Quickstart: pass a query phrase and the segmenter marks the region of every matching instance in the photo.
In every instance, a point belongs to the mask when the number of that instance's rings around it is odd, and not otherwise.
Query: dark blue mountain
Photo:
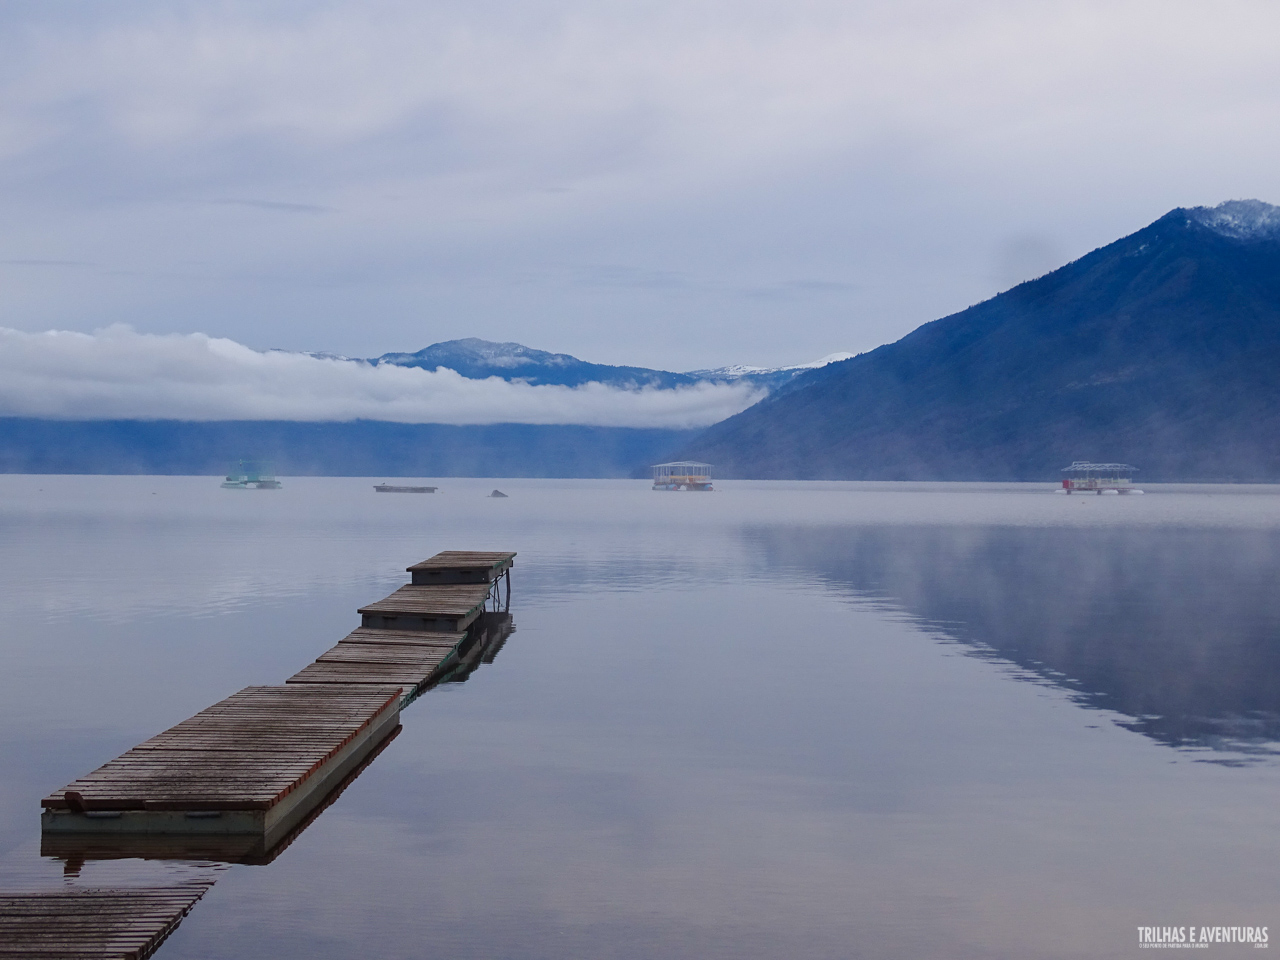
[[[672,447],[687,441],[694,431],[670,429],[508,424],[462,426],[364,421],[341,422],[249,421],[198,422],[169,420],[147,421],[66,421],[0,417],[0,473],[52,473],[220,475],[241,458],[269,460],[281,476],[314,475],[389,477],[492,477],[601,478],[630,476],[636,465],[654,462]]]
[[[1176,209],[1140,231],[955,315],[924,325],[896,343],[800,376],[763,402],[710,428],[679,453],[717,464],[717,475],[762,478],[889,479],[1048,479],[1074,459],[1135,463],[1145,479],[1280,479],[1280,209],[1257,201],[1234,201],[1212,208]]]

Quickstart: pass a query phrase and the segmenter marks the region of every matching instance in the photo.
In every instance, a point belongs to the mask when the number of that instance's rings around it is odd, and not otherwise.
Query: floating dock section
[[[462,632],[480,615],[490,594],[490,585],[427,586],[405,585],[384,599],[359,609],[364,628],[427,632]]]
[[[444,551],[429,559],[406,568],[411,575],[411,584],[417,586],[425,585],[493,583],[504,577],[508,578],[516,555],[514,552],[500,552]]]
[[[377,757],[396,737],[402,728],[397,726],[317,804],[282,837],[273,837],[269,847],[265,837],[251,834],[129,833],[100,833],[94,834],[46,832],[41,835],[40,855],[62,860],[64,877],[77,878],[87,861],[135,859],[257,865],[266,865],[277,859],[306,828],[340,797],[343,792]]]
[[[42,800],[43,832],[248,835],[270,846],[310,812],[311,808],[398,725],[401,687],[353,685],[287,686],[249,687],[160,734]]]
[[[320,657],[316,661],[288,679],[286,684],[398,684],[404,689],[406,699],[411,699],[421,692],[443,663],[448,660],[467,637],[467,633],[443,633],[359,628]]]
[[[119,960],[150,957],[210,887],[212,882],[192,882],[170,886],[105,890],[79,889],[16,895],[0,895],[0,957],[46,960]]]

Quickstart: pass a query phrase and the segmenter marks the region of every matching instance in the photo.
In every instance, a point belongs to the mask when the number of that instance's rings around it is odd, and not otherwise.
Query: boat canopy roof
[[[710,478],[711,465],[706,463],[694,461],[676,461],[670,463],[651,465],[655,479],[674,477],[701,477]]]
[[[1095,463],[1087,461],[1075,461],[1070,466],[1063,468],[1061,472],[1078,473],[1107,473],[1116,474],[1136,472],[1138,468],[1128,464],[1120,463]]]

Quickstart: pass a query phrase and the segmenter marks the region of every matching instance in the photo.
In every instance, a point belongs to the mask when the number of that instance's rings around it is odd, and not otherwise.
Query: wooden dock
[[[269,847],[309,813],[312,807],[397,726],[402,689],[398,686],[332,684],[249,687],[160,734],[42,800],[44,832],[250,835]]]
[[[110,834],[42,833],[40,855],[63,861],[64,878],[77,878],[86,862],[106,860],[133,859],[255,865],[266,865],[278,858],[304,830],[341,796],[343,792],[396,738],[403,727],[398,726],[384,738],[283,837],[275,838],[272,846],[267,846],[265,837],[247,835],[114,833]]]
[[[150,957],[210,887],[211,880],[158,887],[128,888],[108,890],[78,889],[15,895],[0,895],[0,958],[19,957],[31,960],[127,960]]]
[[[493,583],[511,570],[516,554],[511,552],[449,551],[444,551],[405,569],[411,574],[411,585]]]
[[[404,631],[454,633],[463,631],[479,616],[491,591],[489,583],[423,586],[419,585],[405,585],[386,598],[359,609],[363,627]]]
[[[75,878],[85,860],[130,857],[268,863],[323,811],[399,731],[400,709],[435,683],[464,681],[481,663],[490,663],[514,628],[508,608],[514,553],[449,551],[407,569],[415,579],[382,600],[359,609],[363,624],[282,685],[248,687],[134,748],[42,800],[42,854],[63,858],[65,876]],[[213,882],[162,888],[70,891],[64,893],[0,897],[0,958],[148,957]],[[506,603],[499,602],[498,584],[506,578]]]
[[[499,601],[496,590],[500,581],[506,579],[506,603],[509,607],[511,569],[516,553],[447,551],[406,568],[414,580],[383,600],[358,609],[364,625],[285,682],[290,683],[398,683],[405,687],[405,704],[447,676],[454,682],[470,674],[482,660],[476,659],[467,670],[460,669],[478,648],[490,645],[496,632]],[[485,612],[490,600],[495,610]]]
[[[441,668],[456,657],[455,652],[467,637],[468,633],[443,633],[360,628],[287,680],[286,684],[396,684],[402,687],[406,704],[423,691]]]
[[[498,612],[497,581],[508,576],[515,554],[449,551],[410,567],[409,571],[438,571],[444,578],[476,577],[480,582],[403,586],[385,599],[359,609],[364,624],[280,686],[249,687],[147,741],[42,800],[44,834],[227,836],[251,837],[255,849],[269,849],[301,821],[397,727],[401,706],[445,676],[464,679],[510,632],[510,613]]]

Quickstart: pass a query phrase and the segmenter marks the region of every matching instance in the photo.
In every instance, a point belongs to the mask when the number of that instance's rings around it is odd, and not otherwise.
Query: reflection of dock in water
[[[443,668],[434,680],[432,686],[438,683],[464,683],[480,665],[492,663],[515,629],[511,614],[505,611],[484,613],[475,623],[472,630],[464,644],[460,644],[455,657],[443,664]]]
[[[344,790],[399,732],[400,709],[437,683],[465,681],[482,663],[490,663],[514,630],[509,607],[513,554],[447,552],[408,569],[415,580],[383,600],[360,609],[363,625],[281,686],[248,687],[136,747],[42,800],[42,854],[64,860],[64,874],[74,878],[88,860],[130,858],[261,864],[271,862]],[[72,898],[49,907],[80,918],[73,922],[100,933],[107,928],[93,901]],[[0,898],[0,956],[10,943],[26,949],[27,940],[4,939],[8,899]],[[173,925],[158,935],[162,941],[208,885],[174,913]],[[110,950],[71,952],[74,956],[125,956]]]

